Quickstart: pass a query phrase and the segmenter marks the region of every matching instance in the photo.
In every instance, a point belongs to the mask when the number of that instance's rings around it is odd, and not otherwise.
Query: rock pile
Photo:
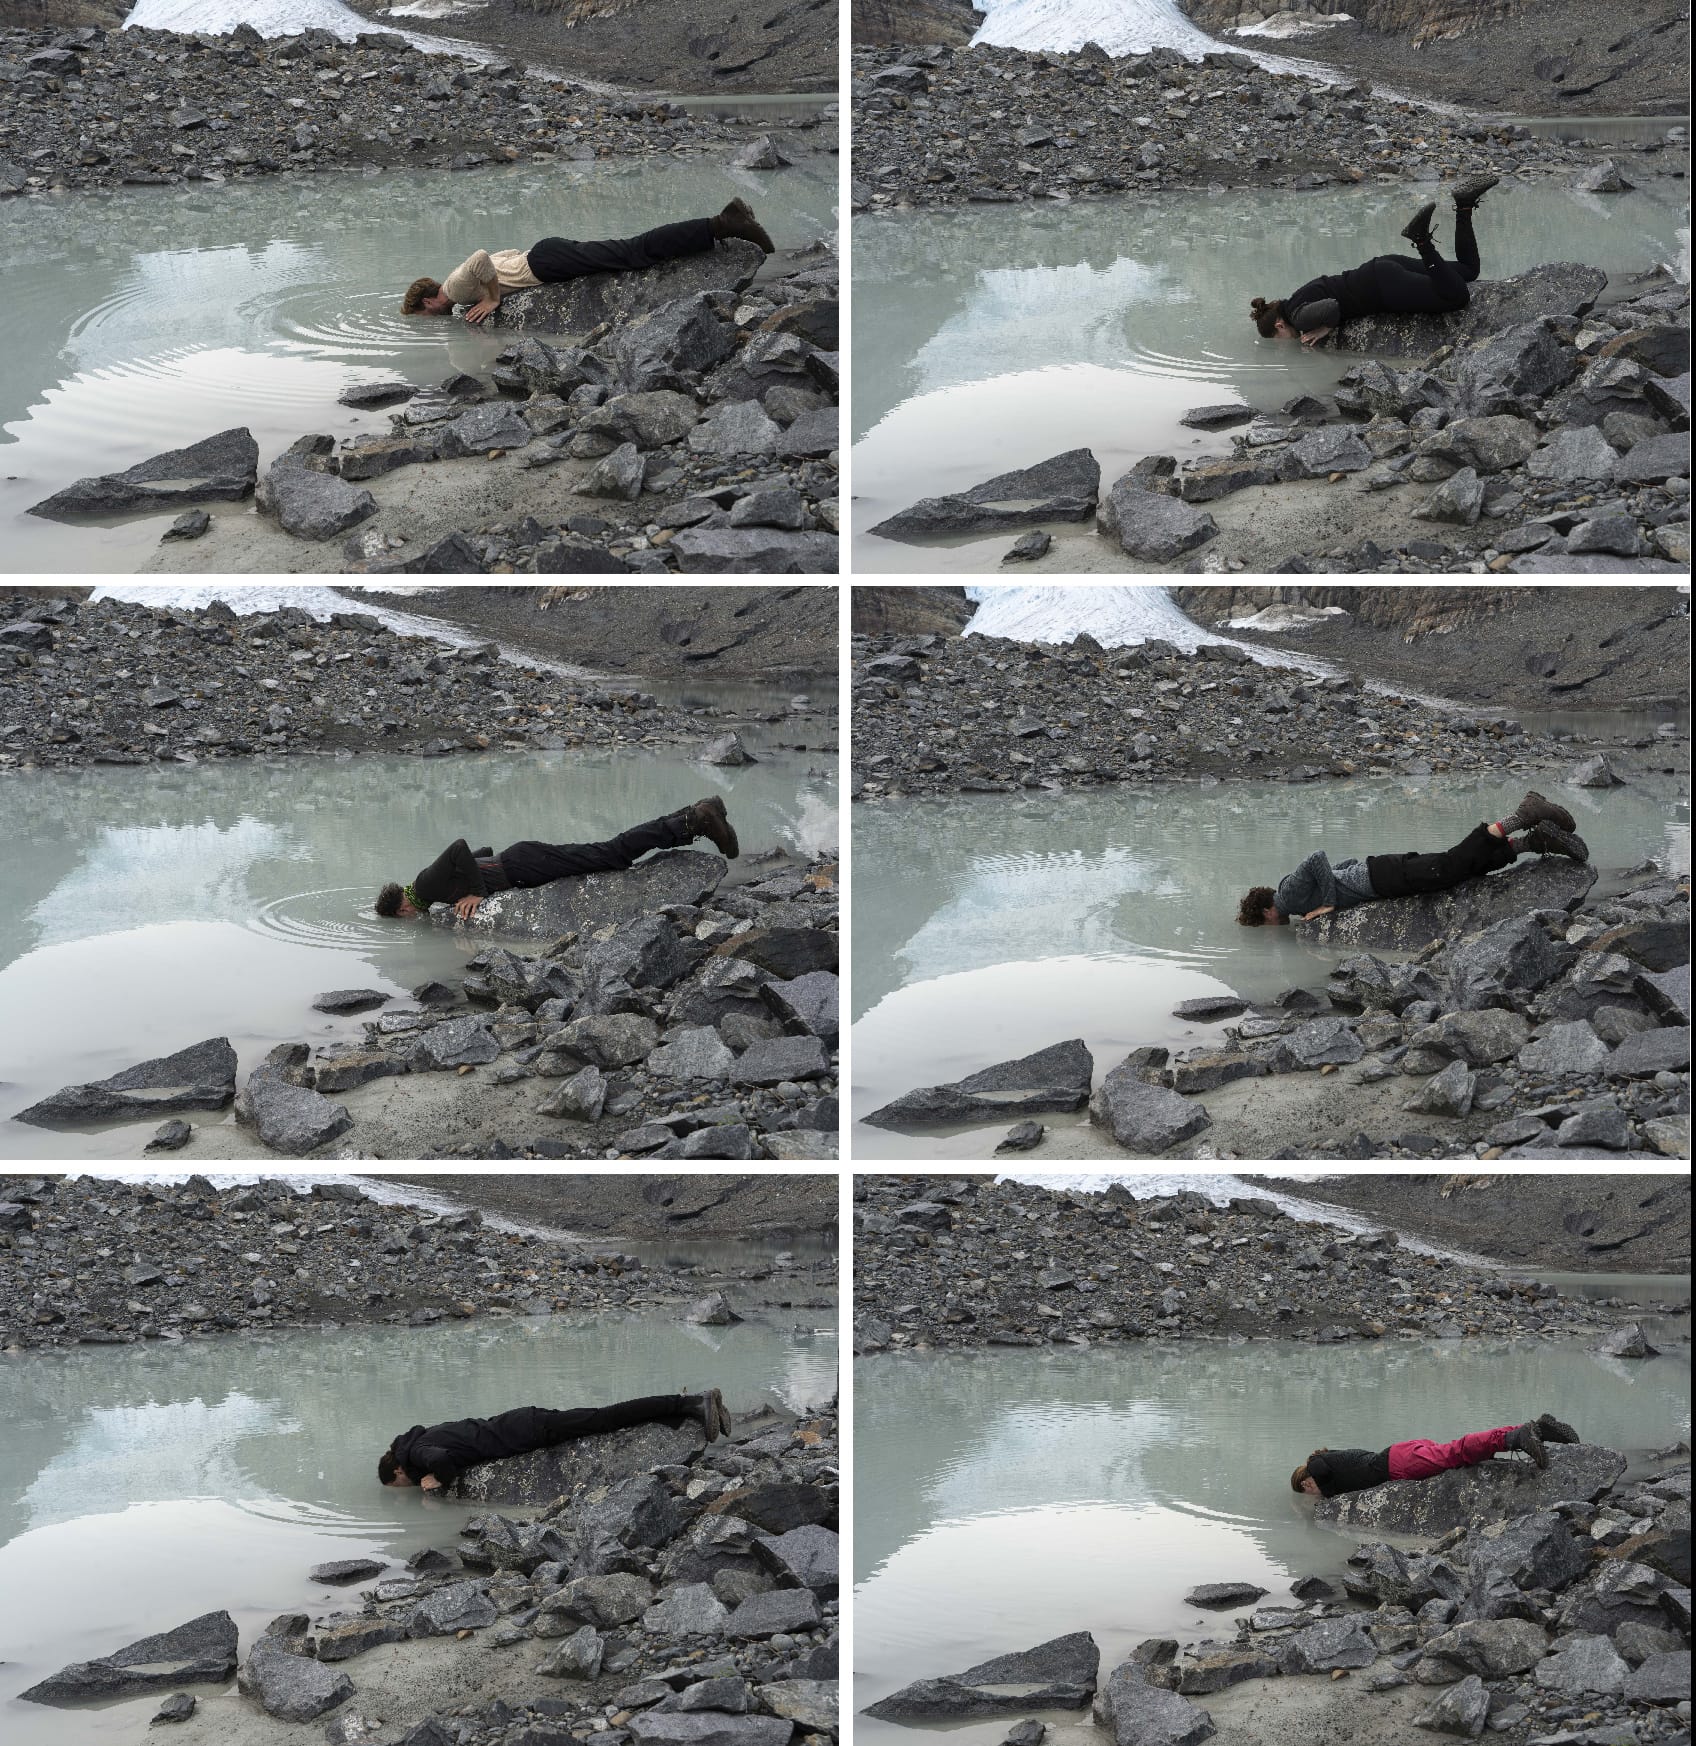
[[[1138,1197],[1118,1183],[1099,1195],[969,1178],[860,1177],[855,1178],[855,1351],[1243,1336],[1331,1341],[1485,1336],[1590,1337],[1618,1321],[1620,1313],[1540,1284],[1402,1247],[1393,1232],[1368,1235],[1291,1219],[1271,1200],[1243,1197],[1220,1207],[1196,1191]]]
[[[700,734],[688,715],[633,687],[570,679],[505,658],[493,642],[460,647],[390,631],[375,616],[349,609],[321,623],[299,606],[240,617],[220,601],[196,610],[51,597],[45,590],[0,598],[0,766],[62,767],[346,750],[431,755],[478,749],[537,750],[585,746],[676,743]]]
[[[398,1323],[424,1328],[447,1318],[621,1310],[684,1302],[713,1276],[693,1267],[653,1268],[611,1248],[488,1228],[476,1209],[440,1214],[371,1200],[353,1180],[302,1189],[284,1179],[219,1189],[200,1176],[177,1185],[90,1177],[33,1178],[0,1178],[0,1348],[19,1350],[337,1324]],[[835,1266],[800,1260],[782,1266],[784,1298],[831,1290]],[[735,1275],[737,1302],[760,1302],[770,1271],[756,1268]]]
[[[1110,651],[1085,635],[1062,647],[1018,643],[999,638],[922,636],[853,638],[854,790],[856,798],[1074,788],[1187,776],[1251,774],[1300,781],[1332,776],[1541,769],[1564,755],[1553,739],[1525,733],[1512,718],[1459,715],[1414,699],[1367,691],[1358,675],[1309,678],[1297,670],[1259,665],[1244,648],[1216,642],[1186,653],[1158,640]]]
[[[1227,187],[1315,188],[1373,180],[1399,184],[1477,174],[1578,176],[1596,154],[1532,134],[1516,124],[1451,114],[1373,94],[1368,88],[1264,71],[1245,56],[1214,52],[1195,64],[1169,48],[1114,59],[1093,44],[1073,54],[986,47],[857,47],[853,56],[854,200],[856,211],[896,206],[1067,199],[1131,191]],[[1685,147],[1656,140],[1649,150],[1683,163]]]
[[[492,164],[724,152],[753,131],[745,120],[725,121],[656,99],[643,100],[539,74],[500,59],[479,61],[426,53],[398,35],[374,30],[347,42],[322,29],[270,40],[243,24],[227,35],[184,34],[146,29],[0,30],[0,196],[54,190],[243,179],[267,174],[341,169],[438,168],[469,170]],[[797,128],[816,128],[817,118],[801,118]]]

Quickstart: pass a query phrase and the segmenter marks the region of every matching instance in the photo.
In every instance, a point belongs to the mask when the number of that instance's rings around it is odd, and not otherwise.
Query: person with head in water
[[[729,859],[739,855],[739,842],[721,798],[712,795],[681,810],[642,824],[599,843],[549,843],[531,840],[520,841],[496,854],[489,847],[472,851],[463,837],[455,841],[407,884],[388,882],[379,891],[375,906],[378,916],[410,919],[425,916],[434,903],[450,903],[461,920],[470,920],[486,897],[511,889],[536,887],[566,877],[627,869],[651,850],[681,847],[703,836]]]
[[[464,320],[476,326],[498,309],[505,294],[595,273],[641,271],[670,260],[709,252],[717,241],[737,238],[753,242],[769,256],[775,245],[745,200],[736,197],[714,216],[664,224],[627,238],[582,242],[555,236],[543,238],[528,249],[477,250],[442,280],[423,275],[408,285],[402,301],[402,314],[447,315],[458,305],[467,305]]]
[[[1237,921],[1242,926],[1283,925],[1294,919],[1311,919],[1368,902],[1443,892],[1511,864],[1521,854],[1558,855],[1583,863],[1589,854],[1570,813],[1535,791],[1527,791],[1513,813],[1498,821],[1478,826],[1448,850],[1350,858],[1332,865],[1325,850],[1315,850],[1274,889],[1263,885],[1251,888],[1240,901]]]
[[[1447,313],[1468,307],[1471,283],[1479,277],[1481,265],[1472,218],[1485,193],[1500,180],[1496,176],[1480,175],[1463,180],[1450,191],[1455,213],[1454,260],[1445,260],[1437,249],[1431,228],[1437,202],[1426,202],[1401,232],[1417,249],[1418,256],[1380,255],[1342,273],[1316,276],[1287,297],[1270,301],[1259,296],[1251,299],[1251,317],[1263,339],[1298,339],[1305,345],[1316,346],[1352,318],[1380,314]]]
[[[448,1490],[475,1466],[556,1447],[574,1440],[651,1423],[680,1424],[691,1419],[702,1425],[709,1443],[731,1432],[731,1420],[719,1389],[713,1387],[701,1393],[644,1397],[602,1407],[557,1410],[534,1406],[515,1409],[486,1418],[470,1418],[427,1426],[417,1424],[396,1437],[378,1461],[378,1478],[385,1487],[416,1487],[427,1492]]]
[[[1317,1448],[1290,1476],[1291,1491],[1324,1499],[1393,1482],[1423,1480],[1445,1471],[1479,1465],[1503,1452],[1525,1453],[1540,1470],[1549,1466],[1545,1443],[1576,1444],[1581,1440],[1573,1428],[1546,1412],[1530,1423],[1467,1434],[1447,1444],[1417,1438],[1378,1450]]]

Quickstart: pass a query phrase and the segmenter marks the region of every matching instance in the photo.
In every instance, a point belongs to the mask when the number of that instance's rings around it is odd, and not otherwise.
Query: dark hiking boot
[[[728,820],[723,800],[715,795],[698,802],[686,809],[682,815],[687,828],[692,829],[697,837],[706,837],[727,858],[736,858],[739,854],[739,842],[735,831]]]
[[[1467,178],[1455,185],[1450,192],[1456,210],[1477,208],[1486,193],[1498,184],[1500,178],[1494,175],[1482,174]]]
[[[1515,847],[1520,852],[1530,852],[1542,855],[1559,855],[1585,864],[1589,858],[1588,846],[1578,834],[1566,830],[1549,820],[1542,820],[1522,837],[1515,840]]]
[[[1548,1465],[1547,1454],[1535,1424],[1525,1424],[1510,1431],[1504,1439],[1503,1448],[1527,1454],[1538,1468],[1546,1469]]]
[[[1551,802],[1538,791],[1527,791],[1513,813],[1501,821],[1505,834],[1512,836],[1539,822],[1551,822],[1567,833],[1575,832],[1576,820],[1565,808]]]
[[[1431,242],[1431,225],[1436,209],[1436,201],[1425,202],[1399,234],[1418,246]]]
[[[1548,1413],[1541,1413],[1533,1423],[1533,1427],[1545,1443],[1568,1444],[1579,1444],[1582,1440],[1573,1428]]]
[[[774,253],[774,244],[746,201],[738,197],[730,202],[710,221],[715,239],[738,238],[754,242],[767,255]]]
[[[711,1391],[716,1405],[719,1434],[723,1437],[728,1437],[732,1430],[732,1418],[722,1399],[721,1391],[715,1389]]]
[[[720,1391],[715,1388],[705,1391],[696,1398],[696,1403],[691,1409],[691,1413],[703,1426],[708,1444],[716,1441],[729,1427]]]

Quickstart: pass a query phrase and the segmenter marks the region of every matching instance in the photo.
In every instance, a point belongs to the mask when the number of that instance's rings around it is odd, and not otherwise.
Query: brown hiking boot
[[[1531,1423],[1543,1441],[1569,1445],[1581,1443],[1581,1439],[1574,1428],[1546,1412]]]
[[[727,204],[710,222],[716,239],[737,238],[752,241],[768,255],[775,251],[773,242],[746,201],[739,197]]]
[[[1480,174],[1465,179],[1454,186],[1450,191],[1454,206],[1458,210],[1475,208],[1487,192],[1498,184],[1500,178],[1494,175]]]
[[[1527,791],[1513,813],[1501,821],[1505,834],[1512,836],[1540,822],[1551,822],[1567,833],[1575,831],[1576,822],[1572,814],[1563,807],[1550,801],[1538,791]]]
[[[1551,820],[1542,820],[1522,837],[1514,840],[1516,850],[1544,855],[1560,855],[1580,863],[1588,863],[1589,853],[1587,845],[1581,837],[1560,827]]]
[[[1538,1468],[1546,1469],[1548,1465],[1547,1454],[1535,1424],[1525,1424],[1510,1431],[1502,1443],[1505,1449],[1526,1453]]]
[[[739,844],[736,832],[729,822],[723,800],[717,796],[709,796],[686,809],[683,815],[686,825],[698,836],[707,838],[727,858],[736,858],[739,854]]]

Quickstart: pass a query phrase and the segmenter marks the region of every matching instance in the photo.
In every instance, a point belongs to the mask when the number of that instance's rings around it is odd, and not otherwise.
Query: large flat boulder
[[[146,1060],[100,1081],[66,1087],[20,1112],[15,1119],[34,1125],[58,1126],[186,1108],[221,1109],[234,1097],[237,1055],[227,1038],[206,1039],[168,1056]]]
[[[1494,1459],[1478,1466],[1444,1472],[1424,1480],[1396,1482],[1320,1501],[1315,1507],[1315,1519],[1337,1526],[1436,1536],[1476,1518],[1502,1519],[1543,1510],[1563,1500],[1592,1500],[1621,1477],[1626,1468],[1626,1457],[1602,1446],[1580,1445],[1548,1445],[1549,1466],[1540,1470],[1524,1459]]]
[[[1550,316],[1579,316],[1589,311],[1607,284],[1607,275],[1599,269],[1578,263],[1560,262],[1543,265],[1504,281],[1479,280],[1471,286],[1471,300],[1466,310],[1445,314],[1411,314],[1358,317],[1346,321],[1331,343],[1340,350],[1366,352],[1385,357],[1423,357],[1439,346],[1461,344]]]
[[[207,501],[240,501],[255,489],[259,448],[249,429],[236,426],[183,448],[164,452],[119,473],[83,478],[30,508],[29,513],[49,519],[61,519],[181,506]]]
[[[1595,868],[1558,857],[1539,857],[1436,895],[1384,899],[1310,921],[1291,921],[1296,937],[1320,945],[1414,952],[1435,940],[1450,940],[1536,909],[1573,909],[1597,881]]]
[[[1200,1746],[1217,1732],[1209,1712],[1178,1693],[1148,1683],[1146,1666],[1133,1660],[1123,1663],[1110,1676],[1094,1704],[1094,1719],[1105,1729],[1116,1746]]]
[[[866,1709],[864,1714],[882,1719],[911,1721],[1005,1714],[1044,1708],[1081,1708],[1094,1695],[1101,1654],[1090,1632],[1075,1632],[1038,1645],[1030,1650],[996,1657],[957,1674],[914,1682]]]
[[[870,532],[895,541],[1023,527],[1053,520],[1083,521],[1095,512],[1100,482],[1100,465],[1090,450],[1081,448],[1059,454],[1034,465],[998,475],[956,495],[924,499],[873,527]]]
[[[605,1485],[661,1467],[683,1464],[706,1445],[702,1426],[689,1421],[677,1426],[655,1423],[613,1433],[577,1439],[554,1448],[475,1467],[464,1476],[459,1490],[465,1498],[497,1505],[541,1505],[573,1492],[579,1485]]]
[[[1083,1041],[1075,1039],[1045,1048],[1025,1057],[988,1067],[959,1081],[915,1090],[866,1116],[868,1124],[896,1130],[938,1123],[1002,1118],[1008,1115],[1077,1110],[1088,1101],[1094,1060]]]
[[[72,1664],[20,1694],[22,1700],[60,1707],[146,1692],[193,1682],[225,1682],[237,1669],[238,1629],[227,1610],[203,1614],[169,1631],[144,1638],[96,1660]]]
[[[720,856],[693,850],[670,850],[651,856],[625,871],[566,877],[541,886],[499,893],[484,900],[470,923],[459,922],[450,905],[434,905],[429,919],[437,925],[529,939],[547,939],[601,925],[629,921],[671,905],[701,904],[716,890],[729,868]]]
[[[513,332],[582,335],[604,322],[626,320],[676,300],[711,291],[737,292],[752,282],[765,257],[756,244],[740,239],[727,239],[703,254],[680,258],[643,271],[593,274],[505,295],[498,309],[487,320],[485,327]]]

